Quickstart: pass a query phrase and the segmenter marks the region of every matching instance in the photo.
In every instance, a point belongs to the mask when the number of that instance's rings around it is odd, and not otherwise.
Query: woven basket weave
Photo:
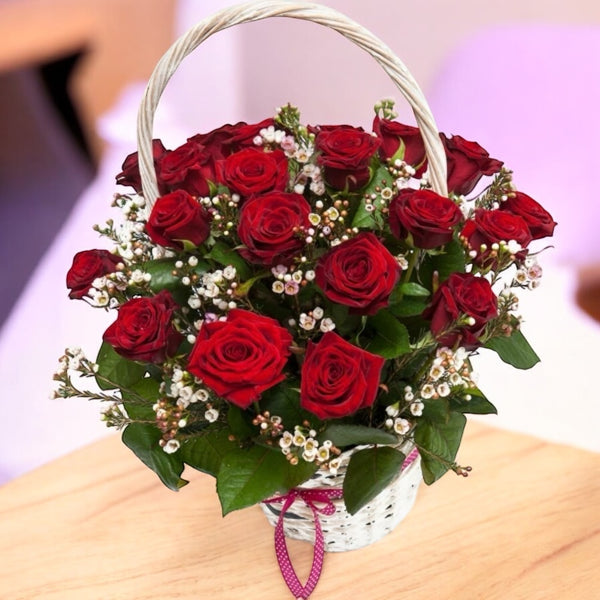
[[[159,100],[169,80],[185,57],[213,34],[232,26],[273,17],[286,17],[310,21],[335,30],[372,56],[386,72],[410,105],[423,138],[428,162],[428,174],[433,190],[442,195],[447,195],[445,154],[434,119],[422,91],[406,67],[385,44],[363,27],[333,9],[316,4],[283,0],[259,0],[227,8],[198,23],[176,41],[156,65],[141,103],[138,115],[138,154],[143,193],[149,209],[159,195],[152,154],[153,120]],[[340,551],[358,548],[374,542],[393,529],[411,509],[422,477],[419,457],[401,472],[391,484],[368,505],[352,516],[347,513],[342,500],[335,500],[336,513],[330,517],[323,517],[322,524],[326,551]],[[314,535],[313,512],[298,501],[285,516],[285,534],[293,538],[312,540]],[[352,451],[344,454],[343,465],[335,477],[320,471],[302,487],[342,487],[344,473]],[[262,505],[268,520],[274,524],[278,521],[278,507]]]
[[[333,515],[323,515],[319,517],[324,539],[324,550],[328,552],[340,552],[358,549],[375,542],[393,530],[406,516],[413,506],[422,477],[419,456],[401,471],[385,489],[369,503],[352,516],[348,513],[342,499],[331,500],[336,509]],[[283,527],[287,538],[313,542],[315,533],[313,510],[302,501],[298,501],[285,513]],[[341,489],[347,466],[353,453],[367,446],[361,446],[345,452],[341,455],[341,464],[336,475],[332,475],[325,469],[319,469],[312,478],[302,485],[299,489],[325,489],[330,488]],[[270,523],[275,527],[280,516],[280,506],[261,503],[261,507]],[[407,456],[410,451],[410,446],[405,446],[402,450]]]

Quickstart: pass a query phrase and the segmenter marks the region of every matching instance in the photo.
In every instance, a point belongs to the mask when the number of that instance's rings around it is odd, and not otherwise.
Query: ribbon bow
[[[343,497],[343,489],[304,489],[294,488],[284,495],[264,500],[265,503],[273,503],[282,502],[283,504],[275,530],[275,552],[282,575],[289,589],[297,600],[307,600],[316,587],[321,574],[324,557],[324,539],[319,518],[319,514],[330,516],[334,514],[336,509],[332,500]],[[315,531],[315,541],[313,551],[313,560],[311,570],[305,585],[301,584],[292,565],[289,555],[283,526],[285,514],[297,499],[301,499],[313,511]]]

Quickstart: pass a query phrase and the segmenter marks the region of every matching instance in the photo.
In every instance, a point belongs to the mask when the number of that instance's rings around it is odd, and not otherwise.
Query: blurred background
[[[68,345],[80,345],[92,358],[111,316],[68,299],[64,279],[76,251],[105,245],[91,229],[110,217],[115,176],[125,156],[135,150],[136,111],[153,66],[175,38],[201,19],[235,2],[224,0],[0,0],[0,334],[0,376],[4,414],[8,417],[0,439],[0,484],[110,432],[99,422],[99,407],[80,400],[48,400],[57,359]],[[421,0],[418,4],[385,0],[322,0],[373,31],[403,60],[424,90],[441,131],[475,140],[514,171],[516,185],[548,208],[559,224],[552,242],[556,247],[542,255],[545,276],[541,289],[521,297],[525,333],[543,361],[530,372],[516,372],[482,350],[478,365],[481,387],[501,412],[486,423],[600,452],[600,404],[595,383],[595,349],[600,339],[600,205],[593,175],[600,167],[600,116],[600,4],[595,0],[532,0],[474,1]],[[304,123],[349,123],[370,128],[373,104],[382,97],[396,97],[400,121],[415,124],[409,108],[373,59],[336,33],[314,24],[286,19],[273,19],[229,29],[216,35],[183,62],[160,102],[154,132],[172,149],[194,133],[208,131],[226,122],[257,121],[272,115],[275,107],[290,101],[301,109]]]

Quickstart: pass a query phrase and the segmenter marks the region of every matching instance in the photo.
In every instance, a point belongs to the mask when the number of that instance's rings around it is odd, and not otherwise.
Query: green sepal
[[[229,439],[229,432],[225,429],[220,430],[211,431],[203,435],[185,440],[182,445],[180,451],[183,462],[200,471],[216,477],[221,465],[223,458],[230,452],[235,450],[238,446],[236,442]]]
[[[515,329],[509,337],[495,337],[487,341],[483,347],[494,350],[503,361],[519,369],[528,369],[532,367],[540,361],[540,359],[528,342],[520,330]]]
[[[221,504],[223,516],[229,513],[255,504],[277,493],[285,493],[290,489],[299,485],[311,477],[317,468],[316,464],[300,460],[297,465],[292,465],[279,450],[260,446],[254,446],[248,449],[239,448],[227,454],[222,461],[217,476],[217,491]]]
[[[337,447],[341,448],[352,445],[369,444],[393,444],[398,442],[398,438],[394,434],[378,429],[362,425],[342,424],[331,424],[319,436],[319,441],[329,440]]]
[[[388,446],[375,446],[377,447],[360,450],[353,454],[350,460],[344,480],[343,487],[344,502],[349,513],[353,515],[374,498],[389,485],[401,468],[406,456],[400,451]]]
[[[387,359],[391,359],[407,353],[411,350],[408,330],[402,323],[387,310],[383,309],[372,316],[368,318],[368,325],[375,330],[375,335],[369,342],[365,349],[372,353],[379,355]]]
[[[155,424],[133,423],[126,426],[122,435],[122,441],[146,466],[156,473],[165,486],[174,491],[178,491],[182,487],[189,482],[181,478],[184,466],[180,451],[170,454],[165,453],[158,443],[162,435]]]
[[[98,370],[95,376],[96,382],[101,389],[106,390],[120,388],[128,388],[142,379],[146,371],[146,366],[142,363],[135,362],[125,358],[118,354],[110,344],[103,342],[96,359]]]

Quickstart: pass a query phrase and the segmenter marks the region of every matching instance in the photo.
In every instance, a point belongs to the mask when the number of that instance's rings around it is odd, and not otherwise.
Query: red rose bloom
[[[187,140],[202,146],[212,155],[214,159],[222,159],[243,148],[254,146],[254,138],[259,134],[261,129],[274,125],[274,121],[271,117],[255,124],[248,124],[244,122],[239,122],[234,125],[228,124],[224,125],[205,134],[197,134]]]
[[[107,328],[103,336],[103,340],[111,345],[117,353],[131,360],[155,363],[163,362],[167,356],[174,355],[183,337],[174,327],[172,323],[172,315],[177,305],[168,290],[163,290],[153,297],[143,297],[131,299],[121,306],[119,310],[117,320]]]
[[[215,156],[202,145],[193,141],[189,141],[163,156],[161,163],[161,180],[172,190],[182,189],[194,196],[207,196],[210,192],[209,181],[214,182],[216,178],[215,173]]]
[[[139,170],[138,157],[138,153],[135,152],[128,155],[123,163],[121,172],[116,177],[116,183],[123,186],[131,186],[138,194],[142,192],[141,178]],[[152,141],[152,149],[155,169],[157,176],[159,190],[164,190],[165,188],[160,175],[160,167],[161,161],[167,151],[159,138]]]
[[[361,128],[357,128],[347,125],[325,126],[312,130],[316,132],[315,146],[319,154],[317,161],[324,169],[324,178],[327,184],[338,190],[344,190],[355,191],[365,186],[370,178],[369,164],[372,157],[377,151],[381,141]]]
[[[264,195],[253,197],[245,201],[240,211],[237,233],[245,247],[240,249],[239,253],[247,260],[252,263],[266,265],[289,264],[292,259],[301,252],[304,247],[305,243],[302,231],[310,226],[308,218],[310,211],[310,206],[303,196],[295,193],[271,192]]]
[[[467,140],[457,135],[447,138],[444,133],[439,133],[445,149],[448,170],[447,175],[448,190],[458,195],[466,195],[472,191],[483,175],[491,175],[499,171],[504,163],[496,159],[490,158],[489,153],[482,148],[478,143]]]
[[[516,192],[514,196],[509,197],[506,201],[502,202],[499,209],[522,217],[525,221],[531,233],[532,239],[539,239],[553,235],[553,232],[556,225],[551,215],[536,201],[527,195],[521,192]]]
[[[154,242],[166,247],[183,249],[183,240],[190,242],[196,246],[200,245],[209,237],[211,215],[200,203],[184,190],[178,190],[157,199],[146,225],[146,230],[149,236]]]
[[[372,354],[353,345],[345,340],[334,332],[326,332],[318,343],[308,342],[301,375],[301,406],[321,419],[340,418],[353,414],[359,409],[371,406],[375,399],[379,384],[381,370],[385,361],[382,357]]]
[[[275,122],[273,118],[268,118],[253,124],[240,123],[235,126],[235,130],[231,138],[231,150],[234,152],[246,147],[250,147],[254,145],[254,138],[259,135],[261,130],[275,125]]]
[[[394,156],[402,145],[404,148],[403,161],[417,169],[416,175],[419,176],[424,167],[426,156],[424,143],[419,128],[381,118],[377,115],[373,122],[373,130],[378,136],[381,141],[381,145],[379,149],[379,154],[384,161]]]
[[[480,265],[487,262],[489,258],[492,244],[502,241],[508,242],[513,240],[519,243],[525,249],[532,240],[531,234],[526,222],[523,218],[508,211],[477,209],[472,220],[467,221],[461,233],[468,241],[470,247],[477,252],[476,263]],[[480,250],[482,243],[488,247],[484,252]]]
[[[412,235],[415,246],[422,249],[430,249],[442,246],[450,241],[453,236],[453,229],[462,219],[462,213],[458,207],[453,201],[430,190],[418,190],[406,188],[401,190],[398,195],[391,202],[389,208],[389,224],[393,235],[399,239],[404,240],[408,234]]]
[[[267,152],[257,148],[246,148],[229,156],[218,165],[219,180],[233,191],[245,197],[273,191],[284,191],[288,182],[288,161],[283,151],[279,150]]]
[[[476,276],[472,274],[454,273],[441,284],[434,295],[430,304],[421,315],[431,321],[430,326],[431,331],[440,343],[451,347],[458,343],[468,350],[477,348],[480,344],[478,338],[489,321],[497,316],[497,298],[493,292],[490,284],[485,278]],[[472,318],[472,324],[457,324],[458,319],[466,316]]]
[[[85,296],[91,287],[94,280],[116,270],[116,266],[122,259],[118,256],[113,254],[106,250],[93,249],[79,252],[74,256],[72,265],[66,276],[66,286],[70,289],[69,298],[74,299],[80,299]]]
[[[351,307],[351,312],[370,315],[375,314],[379,309],[388,305],[389,297],[400,276],[400,268],[396,260],[372,232],[363,232],[354,237],[334,247],[320,258],[315,270],[317,284],[323,291],[327,298],[337,303]]]
[[[240,407],[245,409],[265,391],[284,379],[283,371],[290,352],[292,337],[289,332],[271,318],[240,309],[233,309],[228,314],[226,320],[206,323],[201,328],[189,358],[187,369],[221,397]]]

